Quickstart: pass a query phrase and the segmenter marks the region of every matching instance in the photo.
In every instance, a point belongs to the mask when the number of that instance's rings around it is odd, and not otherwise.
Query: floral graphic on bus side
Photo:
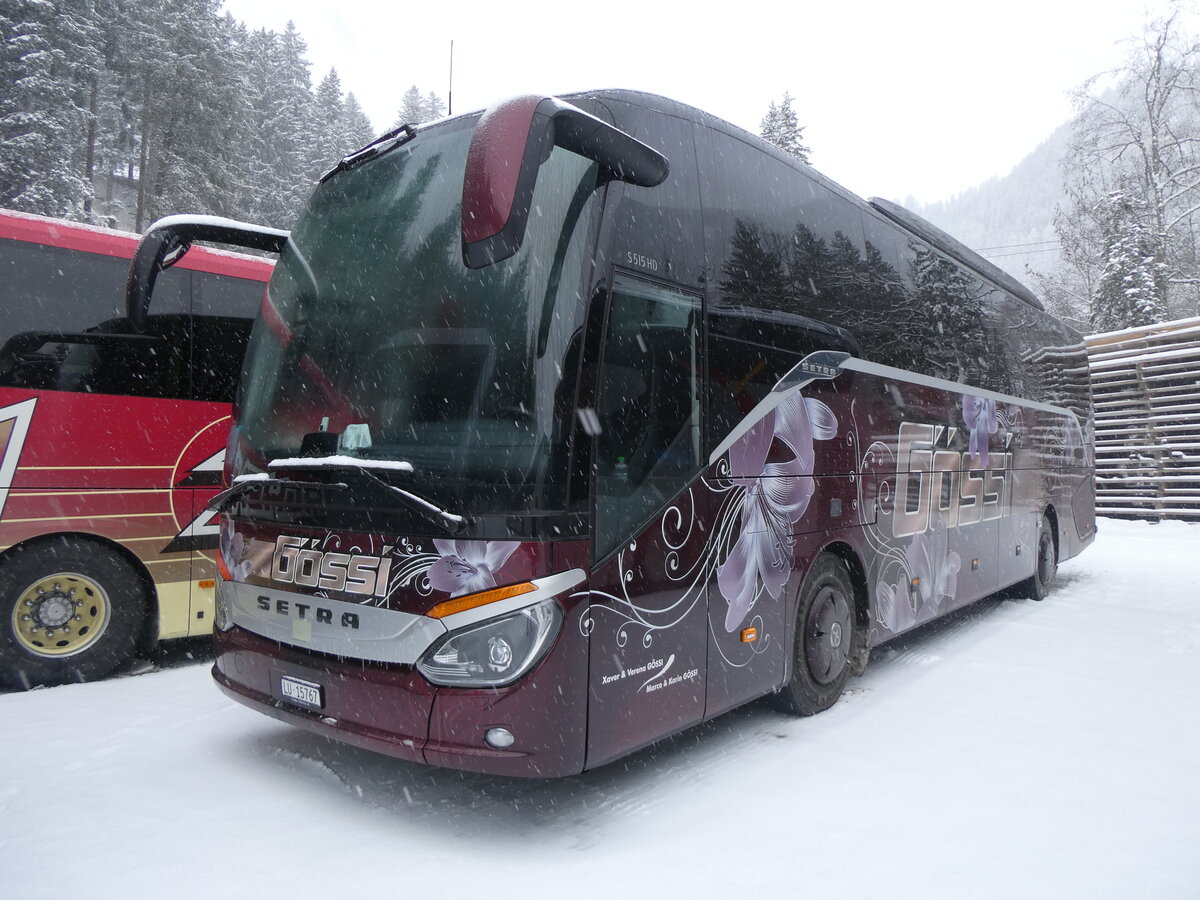
[[[963,420],[970,432],[969,443],[969,453],[979,459],[981,468],[989,467],[989,436],[998,432],[999,420],[996,402],[994,399],[964,394],[962,400],[962,410]]]
[[[729,606],[724,622],[728,632],[736,630],[763,591],[777,600],[794,567],[793,525],[804,515],[815,487],[811,479],[815,459],[814,440],[829,440],[837,435],[838,422],[832,410],[820,400],[797,395],[781,403],[732,446],[728,453],[730,482],[744,490],[740,503],[740,532],[732,551],[716,569],[718,587]]]
[[[246,541],[242,534],[235,531],[234,525],[228,517],[222,516],[220,520],[219,535],[220,552],[233,581],[238,582],[244,582],[252,574],[254,567],[254,561],[246,556]]]
[[[945,604],[954,600],[957,590],[957,577],[961,567],[961,559],[958,553],[949,549],[949,530],[944,520],[938,520],[929,530],[915,535],[905,549],[904,579],[895,586],[882,579],[876,586],[877,616],[882,624],[894,633],[898,633],[918,623],[930,620],[941,612]]]
[[[446,592],[455,597],[491,588],[496,586],[495,575],[520,545],[520,541],[479,541],[434,539],[433,543],[441,557],[428,568],[427,578],[433,589]]]

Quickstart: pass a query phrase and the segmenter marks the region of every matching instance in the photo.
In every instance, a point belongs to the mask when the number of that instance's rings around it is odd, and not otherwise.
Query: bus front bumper
[[[556,777],[580,772],[583,768],[586,722],[586,699],[576,704],[564,703],[562,687],[577,682],[582,693],[584,682],[562,671],[587,658],[578,648],[558,646],[522,681],[508,688],[477,690],[439,688],[429,683],[413,666],[364,662],[310,653],[237,628],[216,633],[216,660],[211,673],[220,688],[232,699],[284,722],[337,741],[407,761],[492,774],[532,777]],[[515,736],[510,748],[489,746],[488,732],[499,727]]]

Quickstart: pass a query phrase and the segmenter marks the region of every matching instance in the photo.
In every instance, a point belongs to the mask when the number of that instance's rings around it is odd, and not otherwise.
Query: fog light
[[[515,740],[514,735],[508,729],[500,727],[494,727],[487,730],[484,737],[487,744],[496,749],[505,749],[512,746]]]

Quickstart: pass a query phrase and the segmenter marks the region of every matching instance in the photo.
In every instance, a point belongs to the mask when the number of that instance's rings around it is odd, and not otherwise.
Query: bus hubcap
[[[99,638],[107,624],[111,607],[106,593],[99,584],[81,575],[73,573],[59,573],[36,581],[22,592],[14,609],[12,619],[13,632],[22,647],[33,654],[45,656],[68,656],[82,651]]]
[[[1044,535],[1040,543],[1039,550],[1039,578],[1044,585],[1049,582],[1053,575],[1054,565],[1054,550],[1052,538]]]
[[[815,597],[811,606],[807,624],[805,646],[806,661],[813,678],[820,684],[830,684],[838,678],[848,663],[845,637],[849,634],[851,609],[848,599],[837,588],[825,587]]]

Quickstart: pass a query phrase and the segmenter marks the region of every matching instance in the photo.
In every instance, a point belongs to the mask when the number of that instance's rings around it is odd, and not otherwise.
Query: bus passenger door
[[[594,548],[590,611],[586,623],[590,636],[588,767],[593,767],[701,720],[705,706],[707,500],[697,480],[701,467],[700,386],[698,355],[700,299],[665,286],[619,274],[615,277],[597,385],[593,496]]]

